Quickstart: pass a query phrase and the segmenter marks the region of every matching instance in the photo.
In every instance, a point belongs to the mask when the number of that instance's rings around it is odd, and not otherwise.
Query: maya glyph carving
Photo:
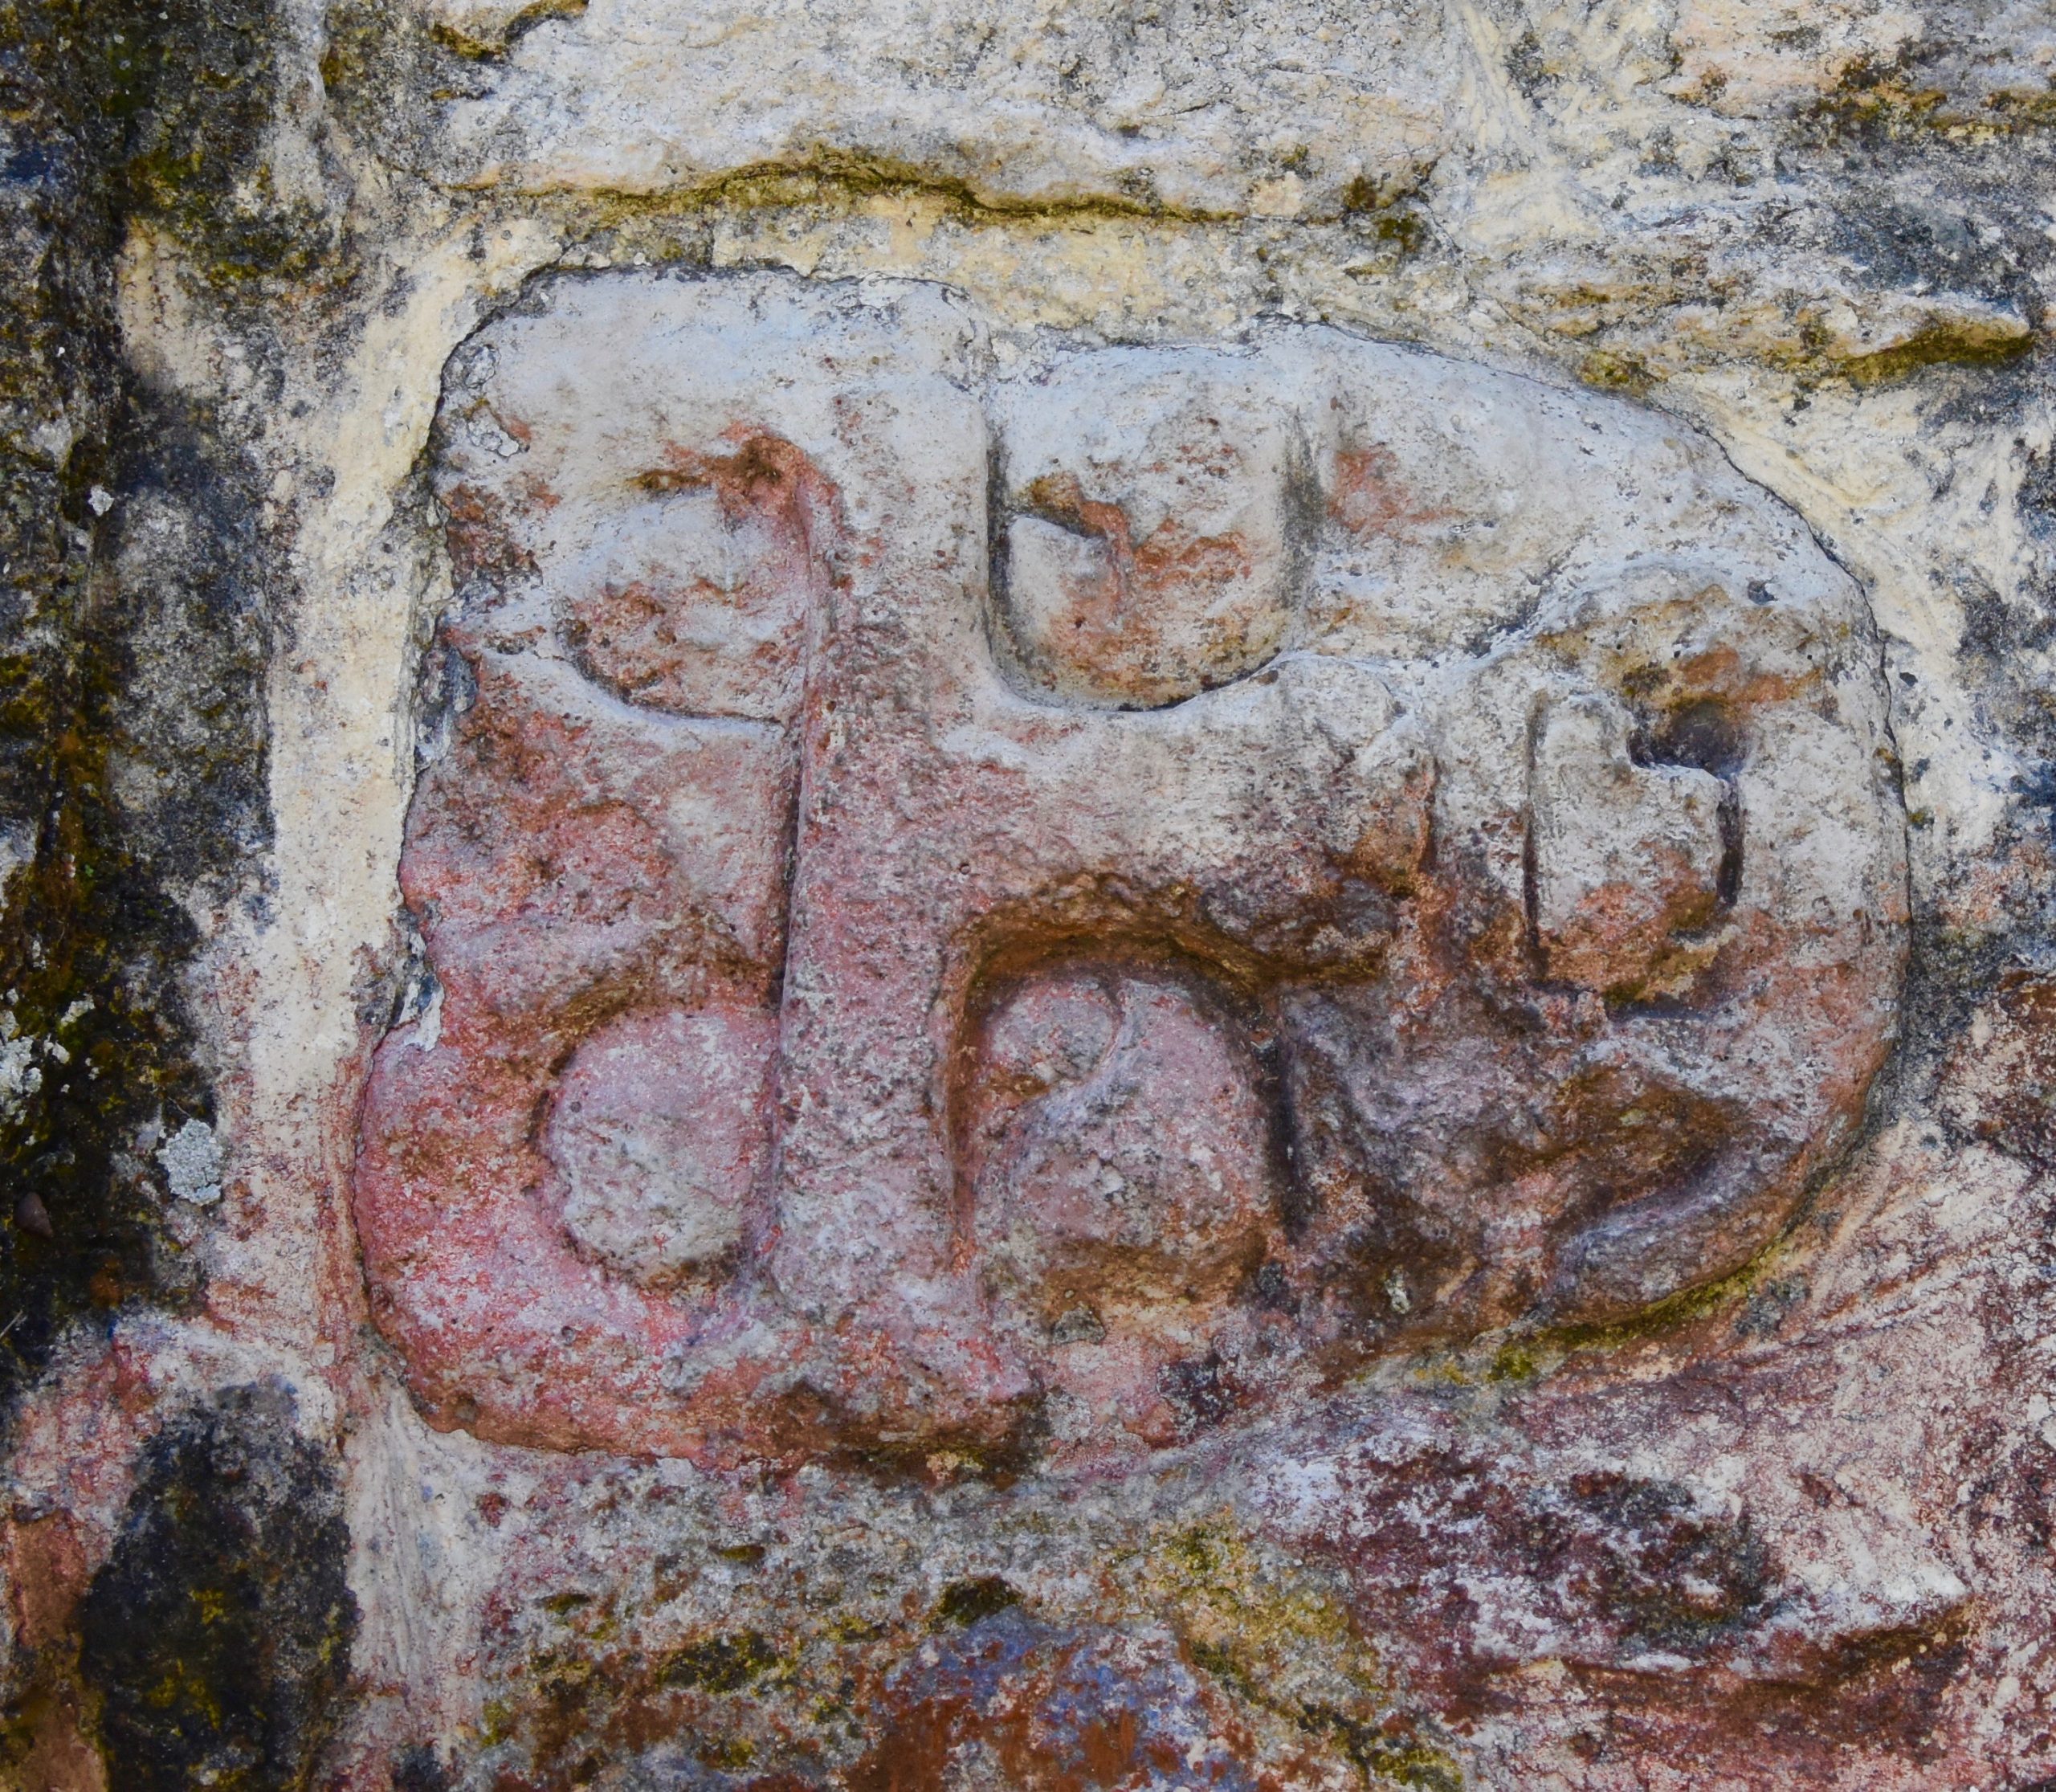
[[[355,1199],[376,1314],[434,1418],[503,1440],[736,1458],[856,1447],[1085,1455],[1164,1447],[1425,1341],[1620,1317],[1737,1268],[1773,1237],[1851,1132],[1891,1038],[1906,944],[1903,820],[1862,598],[1797,520],[1679,427],[1619,403],[1315,328],[1279,325],[1229,346],[1076,347],[1001,368],[969,316],[936,288],[634,275],[553,282],[464,349],[447,378],[436,474],[460,585],[436,651],[447,714],[412,810],[401,877],[440,999],[381,1047],[363,1116]]]

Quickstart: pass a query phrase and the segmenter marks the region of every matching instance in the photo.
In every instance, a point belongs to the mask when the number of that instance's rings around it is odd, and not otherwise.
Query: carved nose
[[[958,1242],[948,1118],[953,1070],[973,989],[988,964],[1103,942],[1157,941],[1257,976],[1324,967],[1361,970],[1391,933],[1390,889],[1411,876],[1426,847],[1433,763],[1382,686],[1363,669],[1292,661],[1266,681],[1210,693],[1159,716],[1055,712],[990,684],[963,725],[939,739],[921,718],[879,702],[856,667],[831,667],[825,682],[838,693],[806,744],[786,974],[781,1172],[781,1283],[824,1312],[946,1273]]]

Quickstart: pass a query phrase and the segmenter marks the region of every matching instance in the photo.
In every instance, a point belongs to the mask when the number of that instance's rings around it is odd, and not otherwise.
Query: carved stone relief
[[[355,1201],[374,1313],[434,1422],[504,1442],[737,1459],[949,1449],[991,1461],[1110,1458],[1173,1445],[1426,1344],[1614,1322],[1733,1272],[1775,1237],[1853,1133],[1892,1035],[1906,949],[1905,836],[1875,643],[1861,594],[1796,519],[1678,425],[1625,404],[1314,327],[1279,324],[1226,347],[1050,345],[1039,361],[1000,365],[968,313],[934,287],[634,275],[559,280],[473,339],[448,372],[434,464],[459,589],[433,654],[443,729],[410,811],[401,877],[434,995],[380,1047],[362,1114]]]

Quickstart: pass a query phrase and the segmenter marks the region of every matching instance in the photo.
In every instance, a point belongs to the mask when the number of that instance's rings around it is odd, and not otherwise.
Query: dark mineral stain
[[[449,1792],[452,1783],[449,1773],[431,1745],[419,1743],[404,1747],[394,1758],[391,1774],[393,1792]]]
[[[1525,32],[1504,51],[1503,60],[1507,72],[1521,92],[1532,101],[1538,101],[1559,82],[1559,77],[1551,70],[1542,45],[1532,29]]]
[[[198,1276],[165,1236],[161,1182],[137,1133],[160,1113],[169,1131],[213,1112],[180,984],[199,941],[192,911],[239,884],[266,835],[264,561],[248,469],[197,418],[141,390],[120,362],[114,263],[130,221],[145,217],[173,235],[210,279],[230,263],[279,270],[287,241],[314,242],[305,220],[254,247],[237,235],[270,203],[263,149],[275,91],[269,0],[0,0],[0,979],[9,1027],[36,1075],[0,1120],[0,1418],[66,1328],[140,1300],[173,1303],[193,1293]]]
[[[141,1129],[214,1116],[180,982],[200,938],[184,892],[222,900],[268,835],[263,682],[267,637],[257,591],[265,566],[240,471],[188,422],[165,406],[124,399],[108,463],[96,465],[90,486],[120,493],[104,521],[81,504],[95,531],[95,557],[47,614],[62,648],[0,655],[0,763],[22,763],[11,793],[35,804],[14,824],[33,856],[8,884],[0,930],[0,977],[19,1036],[40,1042],[39,1083],[0,1125],[0,1170],[15,1192],[14,1225],[0,1225],[0,1325],[14,1320],[0,1362],[0,1399],[38,1367],[67,1321],[140,1298],[176,1302],[193,1292],[197,1276],[162,1234],[165,1198]]]
[[[1161,1390],[1165,1398],[1194,1430],[1211,1428],[1234,1415],[1235,1398],[1222,1374],[1223,1365],[1217,1353],[1185,1360],[1168,1365],[1160,1377]]]
[[[685,1646],[671,1656],[662,1677],[671,1684],[724,1695],[740,1691],[777,1663],[778,1657],[764,1637],[754,1631],[744,1631],[732,1635],[719,1635]]]
[[[936,1623],[966,1627],[1019,1603],[1022,1595],[1006,1581],[999,1576],[987,1576],[954,1582],[945,1587],[936,1607]]]
[[[90,38],[102,59],[100,115],[122,208],[165,222],[182,239],[198,270],[219,284],[255,279],[292,279],[312,274],[333,246],[333,231],[312,206],[280,202],[266,149],[279,93],[275,47],[284,36],[270,0],[117,0],[92,9],[97,14]]]
[[[1667,1484],[1598,1473],[1578,1478],[1571,1488],[1575,1505],[1598,1527],[1589,1544],[1585,1571],[1601,1604],[1639,1646],[1697,1654],[1765,1614],[1777,1594],[1771,1552],[1746,1515],[1737,1520],[1698,1513],[1685,1489]]]
[[[112,1555],[92,1582],[81,1613],[81,1676],[101,1700],[100,1731],[110,1785],[127,1792],[176,1792],[202,1784],[235,1792],[283,1792],[308,1785],[316,1756],[337,1717],[358,1613],[344,1578],[349,1542],[335,1465],[329,1453],[298,1433],[291,1395],[274,1385],[231,1388],[173,1420],[148,1448]]]

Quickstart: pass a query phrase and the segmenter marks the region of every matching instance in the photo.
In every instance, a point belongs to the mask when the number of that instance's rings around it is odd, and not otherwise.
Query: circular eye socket
[[[675,1010],[630,1014],[602,1028],[581,1044],[561,1080],[547,1130],[545,1151],[564,1180],[564,1222],[574,1239],[592,1255],[635,1282],[657,1286],[731,1258],[741,1243],[746,1205],[768,1165],[770,1133],[767,1095],[777,1021],[769,1010],[713,1006],[690,1014]]]
[[[1179,701],[1256,669],[1280,651],[1290,625],[1298,580],[1292,513],[1304,460],[1293,421],[1277,404],[1263,405],[1238,380],[1233,361],[1194,369],[1179,364],[1168,374],[1158,357],[1140,369],[1096,369],[1089,390],[1079,376],[1061,374],[1018,394],[1010,422],[1005,614],[1011,636],[1030,675],[1062,698],[1115,707],[1151,708]]]
[[[810,483],[804,457],[784,442],[757,436],[731,455],[672,455],[673,462],[614,488],[591,546],[556,574],[561,633],[580,670],[630,703],[672,713],[785,723],[796,712],[802,686],[807,612],[814,585],[806,519]]]

